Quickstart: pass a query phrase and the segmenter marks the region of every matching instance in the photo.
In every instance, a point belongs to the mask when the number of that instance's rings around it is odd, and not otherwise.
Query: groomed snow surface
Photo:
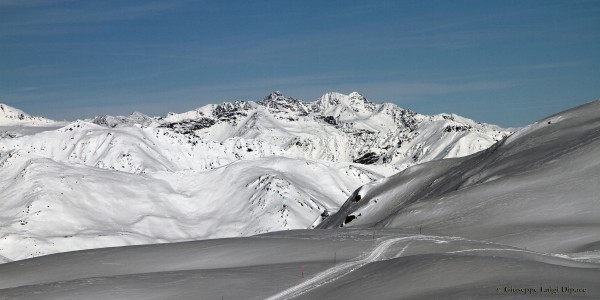
[[[599,298],[598,283],[600,276],[600,264],[574,260],[503,245],[464,239],[458,237],[423,235],[395,230],[348,230],[315,230],[287,231],[251,237],[207,240],[192,242],[98,249],[56,254],[0,265],[0,295],[6,299],[222,299],[326,299],[474,299],[489,298],[512,299],[542,299]],[[563,286],[573,290],[562,292]]]
[[[2,191],[2,253],[8,254],[0,268],[0,299],[482,299],[557,299],[600,298],[600,158],[600,100],[538,121],[503,140],[503,130],[469,121],[471,128],[445,124],[463,119],[457,116],[429,117],[406,113],[389,133],[393,143],[381,142],[381,127],[366,138],[355,138],[357,126],[374,129],[378,121],[371,113],[385,106],[368,102],[360,95],[327,94],[312,104],[274,94],[259,102],[238,102],[227,105],[245,110],[244,120],[214,120],[215,105],[164,118],[103,118],[102,127],[83,120],[58,129],[0,139]],[[482,126],[478,134],[501,141],[482,151],[448,156],[447,149],[476,149],[468,141],[475,125]],[[19,249],[42,249],[51,253],[76,249],[157,242],[169,243],[65,252],[21,260]],[[306,132],[273,116],[283,112],[314,127]],[[419,138],[422,142],[406,156],[394,155]],[[341,132],[333,145],[319,135]],[[218,237],[222,236],[261,235],[171,243],[177,241]],[[312,141],[306,151],[288,145]],[[45,134],[54,139],[53,145],[38,142]],[[377,149],[372,156],[357,152],[359,148]],[[131,157],[119,158],[125,148]],[[434,161],[418,161],[429,154]],[[260,114],[248,127],[246,120]],[[99,137],[109,133],[114,137],[103,140]],[[273,231],[314,227],[318,229]],[[193,126],[180,120],[196,120]]]

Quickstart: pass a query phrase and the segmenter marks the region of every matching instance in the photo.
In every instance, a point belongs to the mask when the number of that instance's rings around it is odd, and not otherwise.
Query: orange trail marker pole
[[[304,271],[304,266],[301,266],[301,273],[303,279],[304,277],[303,275]]]

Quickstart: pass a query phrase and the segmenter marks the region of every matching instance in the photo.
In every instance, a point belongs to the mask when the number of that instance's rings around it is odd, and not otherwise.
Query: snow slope
[[[6,116],[17,116],[24,125],[6,121],[12,129],[37,128],[0,137],[0,261],[9,261],[58,252],[90,248],[249,235],[278,230],[309,228],[337,209],[356,187],[392,174],[410,165],[432,159],[465,155],[483,149],[508,133],[494,126],[482,124],[454,115],[422,116],[390,104],[375,104],[356,93],[348,95],[328,93],[315,102],[305,102],[274,93],[259,102],[237,102],[206,106],[183,114],[170,114],[164,118],[153,118],[137,112],[129,116],[104,116],[67,123],[60,123],[29,116],[16,109],[3,105]]]
[[[320,228],[349,227],[367,227],[402,228],[446,235],[452,235],[495,242],[544,252],[569,253],[600,251],[600,206],[598,201],[600,162],[600,100],[551,116],[522,129],[503,141],[482,152],[466,157],[426,163],[408,169],[396,175],[367,184],[355,191],[338,212],[323,222]]]
[[[593,299],[600,296],[600,265],[487,242],[476,241],[455,237],[409,234],[394,230],[338,230],[286,231],[251,237],[209,240],[180,243],[97,249],[51,255],[0,265],[0,296],[4,299],[200,299],[329,299],[476,299],[486,298],[513,299],[584,298]],[[563,292],[563,286],[571,289]]]

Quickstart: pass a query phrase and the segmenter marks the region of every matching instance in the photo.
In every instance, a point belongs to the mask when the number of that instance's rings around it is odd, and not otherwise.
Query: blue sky
[[[0,102],[22,109],[31,114],[69,120],[103,114],[128,114],[136,110],[152,115],[165,115],[168,111],[183,112],[207,104],[239,99],[258,100],[274,90],[281,90],[285,95],[311,101],[328,91],[347,93],[358,91],[374,102],[392,102],[420,113],[431,114],[445,112],[456,113],[479,121],[507,126],[521,126],[553,113],[600,98],[600,1],[445,1],[189,1],[185,0],[153,1],[0,0]]]

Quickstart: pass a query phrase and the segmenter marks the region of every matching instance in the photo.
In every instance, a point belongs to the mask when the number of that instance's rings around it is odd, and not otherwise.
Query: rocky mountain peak
[[[311,109],[309,104],[297,99],[290,97],[286,97],[279,91],[274,91],[263,99],[256,103],[268,108],[291,112],[309,113],[313,109]]]
[[[327,111],[333,109],[338,109],[345,108],[350,109],[356,112],[364,110],[373,111],[376,107],[376,105],[368,100],[358,92],[353,92],[348,95],[343,94],[335,92],[330,92],[325,94],[319,99],[314,104],[317,110],[323,111]]]

